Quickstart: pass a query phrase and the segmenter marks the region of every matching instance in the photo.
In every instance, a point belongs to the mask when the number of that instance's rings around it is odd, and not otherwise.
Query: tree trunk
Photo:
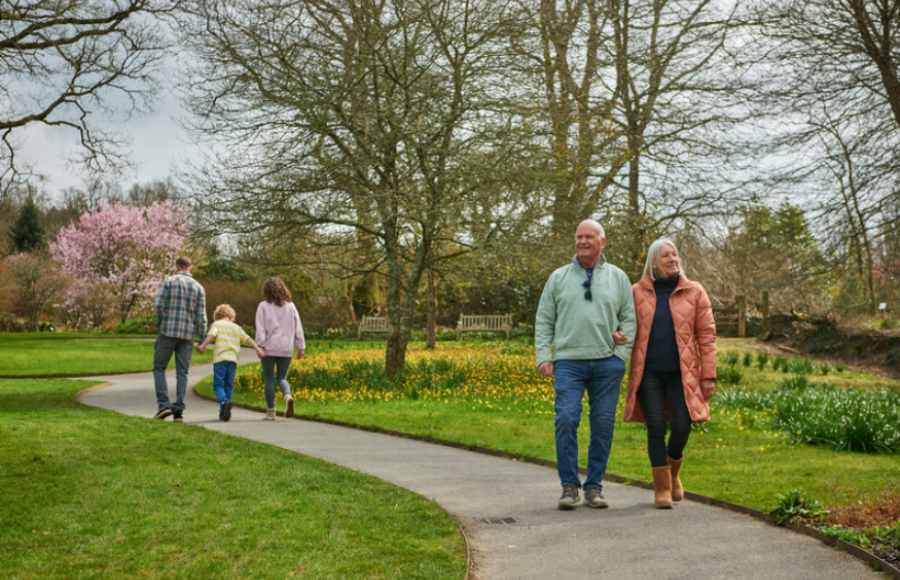
[[[428,306],[427,315],[426,338],[426,348],[430,350],[434,350],[436,346],[436,327],[437,305],[436,275],[433,269],[428,269]]]
[[[628,210],[627,229],[624,233],[628,238],[616,240],[616,245],[623,248],[621,263],[616,264],[633,278],[637,277],[642,268],[642,259],[647,242],[646,238],[647,234],[640,203],[640,144],[641,138],[635,137],[629,140],[633,153],[629,161],[628,186]]]
[[[410,331],[404,332],[398,329],[394,329],[391,334],[387,343],[385,363],[385,374],[387,378],[394,379],[398,373],[405,367],[405,357],[410,337]]]

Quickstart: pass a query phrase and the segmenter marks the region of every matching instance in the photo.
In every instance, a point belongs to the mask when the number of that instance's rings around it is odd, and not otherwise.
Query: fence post
[[[738,337],[743,339],[746,335],[746,301],[744,296],[737,296],[738,308],[738,321]]]
[[[768,291],[762,291],[762,331],[764,336],[768,334],[769,328],[769,295]]]

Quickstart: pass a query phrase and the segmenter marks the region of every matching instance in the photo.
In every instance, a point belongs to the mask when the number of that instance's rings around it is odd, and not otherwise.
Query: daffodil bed
[[[405,370],[393,382],[384,377],[384,350],[376,348],[315,353],[293,363],[289,376],[298,417],[406,433],[451,442],[483,447],[555,461],[552,380],[540,376],[535,366],[533,348],[514,343],[460,344],[440,343],[432,352],[419,345],[410,346]],[[900,462],[895,454],[847,452],[803,443],[803,438],[774,427],[767,410],[737,404],[727,394],[728,386],[719,384],[723,404],[712,404],[712,422],[696,425],[684,457],[683,480],[688,490],[763,511],[773,509],[779,493],[800,488],[826,506],[843,505],[876,495],[900,477]],[[624,394],[623,386],[608,473],[648,482],[651,472],[646,454],[646,429],[641,425],[621,422]],[[235,382],[235,403],[265,408],[263,379],[258,364],[242,367]],[[588,428],[586,403],[580,434],[581,466],[586,462]],[[202,394],[212,395],[210,378],[197,387]],[[550,488],[548,498],[557,492]]]

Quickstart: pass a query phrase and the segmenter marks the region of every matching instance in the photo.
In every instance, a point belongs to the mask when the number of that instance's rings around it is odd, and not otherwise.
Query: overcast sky
[[[133,170],[128,170],[117,180],[126,192],[133,184],[165,179],[173,174],[174,167],[185,159],[197,156],[198,147],[191,143],[190,136],[178,125],[178,120],[185,115],[176,98],[167,87],[160,91],[154,112],[147,114],[136,114],[129,119],[120,121],[112,128],[129,139],[132,160],[135,166]],[[77,152],[78,134],[70,129],[52,128],[37,124],[33,124],[17,136],[22,146],[17,151],[17,162],[32,164],[35,171],[48,176],[42,188],[55,199],[59,199],[61,190],[67,187],[82,187],[87,174],[76,166],[69,166],[65,155]]]

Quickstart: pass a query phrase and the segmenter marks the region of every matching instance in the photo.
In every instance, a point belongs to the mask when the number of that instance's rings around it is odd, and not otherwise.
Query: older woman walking
[[[286,380],[294,350],[298,360],[302,358],[305,347],[304,335],[298,312],[292,301],[291,295],[282,280],[277,277],[272,277],[265,282],[262,289],[265,300],[259,304],[256,315],[256,342],[265,352],[265,356],[261,359],[264,381],[267,410],[266,420],[275,420],[276,415],[274,386],[276,382],[281,390],[285,404],[285,418],[291,417],[294,412],[293,401],[290,386]]]
[[[637,330],[631,359],[624,418],[624,422],[643,422],[647,424],[649,458],[651,462],[656,508],[673,508],[673,501],[683,500],[683,489],[679,474],[692,423],[710,421],[708,400],[713,396],[716,373],[716,332],[711,305],[704,288],[684,275],[676,246],[670,239],[661,238],[650,245],[642,278],[633,287],[637,321]],[[667,443],[667,418],[671,433]]]

